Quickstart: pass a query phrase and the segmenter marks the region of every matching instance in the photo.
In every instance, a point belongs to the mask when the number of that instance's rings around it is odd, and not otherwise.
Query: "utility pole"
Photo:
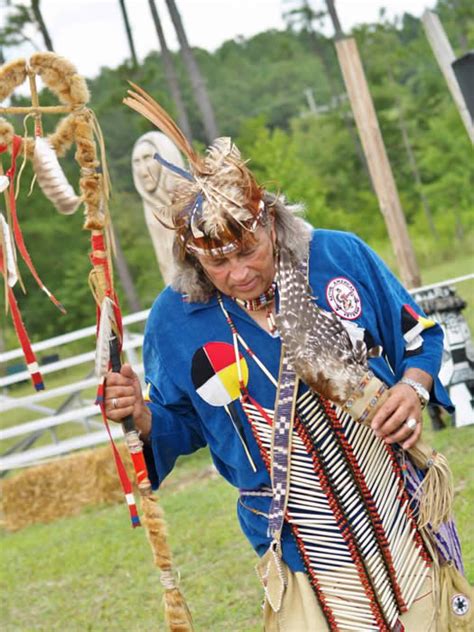
[[[422,16],[422,21],[425,31],[427,37],[439,66],[442,72],[470,139],[474,144],[474,126],[463,96],[451,64],[455,61],[455,56],[446,34],[438,16],[427,9]]]
[[[402,281],[407,288],[421,286],[421,278],[415,255],[408,231],[398,192],[382,137],[373,103],[355,40],[344,36],[333,0],[325,0],[336,34],[336,49],[340,66],[369,169],[373,185],[378,201],[396,257]]]
[[[344,34],[341,26],[337,12],[335,7],[334,0],[326,0],[326,4],[327,8],[335,33],[335,39],[338,40],[344,38]]]

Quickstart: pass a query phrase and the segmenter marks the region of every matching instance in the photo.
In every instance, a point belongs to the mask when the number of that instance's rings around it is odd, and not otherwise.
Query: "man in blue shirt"
[[[404,289],[373,251],[353,234],[312,229],[296,214],[299,209],[260,188],[231,139],[216,139],[203,159],[180,136],[177,143],[190,161],[190,172],[175,169],[181,176],[165,219],[176,231],[174,254],[177,271],[171,285],[156,299],[146,326],[144,349],[147,402],[142,396],[139,380],[128,365],[107,378],[106,411],[115,422],[131,413],[149,447],[149,476],[156,487],[172,469],[177,457],[208,445],[217,470],[240,491],[238,514],[242,529],[261,559],[257,568],[265,591],[265,630],[434,630],[437,605],[432,586],[439,582],[439,568],[449,561],[462,570],[457,533],[445,512],[440,516],[423,497],[424,468],[436,467],[438,457],[430,452],[421,462],[413,457],[420,443],[422,411],[428,399],[449,409],[449,400],[437,377],[442,354],[442,334],[439,326],[425,318]],[[171,129],[166,113],[156,109],[153,120],[162,119],[164,131]]]

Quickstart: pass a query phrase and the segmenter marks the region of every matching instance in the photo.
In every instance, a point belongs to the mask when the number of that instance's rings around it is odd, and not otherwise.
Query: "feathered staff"
[[[108,209],[109,185],[104,145],[100,129],[92,111],[86,107],[90,96],[85,81],[68,61],[52,53],[38,53],[32,56],[28,65],[23,58],[0,67],[0,100],[5,98],[28,77],[32,95],[32,106],[0,108],[0,113],[13,114],[22,113],[35,116],[35,138],[14,136],[12,125],[0,118],[0,153],[9,149],[12,156],[12,164],[6,175],[1,174],[0,184],[1,190],[9,189],[7,196],[7,209],[12,216],[12,230],[0,215],[0,271],[5,278],[5,289],[14,320],[29,366],[33,371],[36,367],[33,354],[11,290],[17,276],[16,262],[11,232],[14,236],[17,246],[40,286],[57,306],[62,307],[40,280],[29,257],[17,219],[15,209],[14,183],[16,160],[20,152],[32,160],[39,183],[44,193],[62,214],[71,214],[82,201],[85,207],[84,228],[91,231],[92,250],[90,257],[93,268],[89,276],[89,282],[97,307],[97,343],[96,371],[100,378],[97,398],[111,442],[116,465],[129,508],[133,526],[140,525],[131,484],[118,451],[111,437],[104,406],[104,377],[113,358],[115,370],[119,369],[119,354],[122,337],[121,315],[117,296],[114,289],[111,255],[112,244],[111,225]],[[132,426],[134,422],[128,419],[126,437],[142,498],[144,521],[152,547],[156,564],[162,569],[162,582],[165,586],[166,616],[170,629],[174,632],[189,632],[192,628],[191,617],[175,581],[162,513],[151,491],[139,439]],[[81,196],[76,196],[60,167],[56,156],[66,152],[73,143],[77,146],[75,157],[81,168],[80,186]],[[40,75],[44,83],[62,101],[60,106],[39,106],[34,75]],[[69,114],[58,125],[54,133],[44,140],[41,135],[41,113]],[[101,162],[97,159],[96,138],[101,150]],[[113,339],[113,353],[111,358],[109,344]]]
[[[368,424],[388,396],[388,387],[369,370],[366,345],[362,340],[353,344],[345,327],[336,314],[321,309],[313,300],[311,290],[303,273],[293,265],[287,253],[281,252],[278,273],[278,284],[280,296],[280,306],[276,321],[289,358],[295,370],[304,382],[315,392],[339,405],[357,421]],[[422,470],[427,470],[422,486],[419,514],[420,528],[430,524],[435,530],[451,517],[453,497],[452,477],[446,458],[419,439],[416,445],[407,450],[414,464]]]

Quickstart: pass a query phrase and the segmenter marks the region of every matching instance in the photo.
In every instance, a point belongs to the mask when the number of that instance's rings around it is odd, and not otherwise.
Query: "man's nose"
[[[248,273],[247,266],[240,261],[236,260],[230,262],[230,277],[232,281],[239,283],[246,280]]]

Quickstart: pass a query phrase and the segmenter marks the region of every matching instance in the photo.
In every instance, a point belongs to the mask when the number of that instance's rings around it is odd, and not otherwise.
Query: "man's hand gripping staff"
[[[136,429],[133,415],[134,403],[141,409],[145,408],[141,392],[137,393],[137,389],[129,386],[130,380],[134,381],[139,385],[137,377],[128,366],[124,367],[125,376],[120,375],[122,369],[120,360],[119,343],[117,336],[113,334],[110,339],[110,359],[112,371],[106,378],[105,404],[104,409],[110,412],[115,411],[114,420],[122,423],[126,443],[135,471],[137,484],[141,499],[142,518],[152,550],[155,564],[161,571],[160,579],[165,591],[164,599],[165,603],[165,619],[171,632],[191,632],[193,628],[191,615],[183,596],[179,590],[173,569],[171,552],[167,540],[166,526],[162,510],[153,494],[146,467],[143,451],[143,444]],[[119,408],[117,404],[118,398],[109,396],[107,389],[110,385],[111,394],[117,391],[123,394],[123,390],[132,389],[132,394],[120,399],[125,405]]]

